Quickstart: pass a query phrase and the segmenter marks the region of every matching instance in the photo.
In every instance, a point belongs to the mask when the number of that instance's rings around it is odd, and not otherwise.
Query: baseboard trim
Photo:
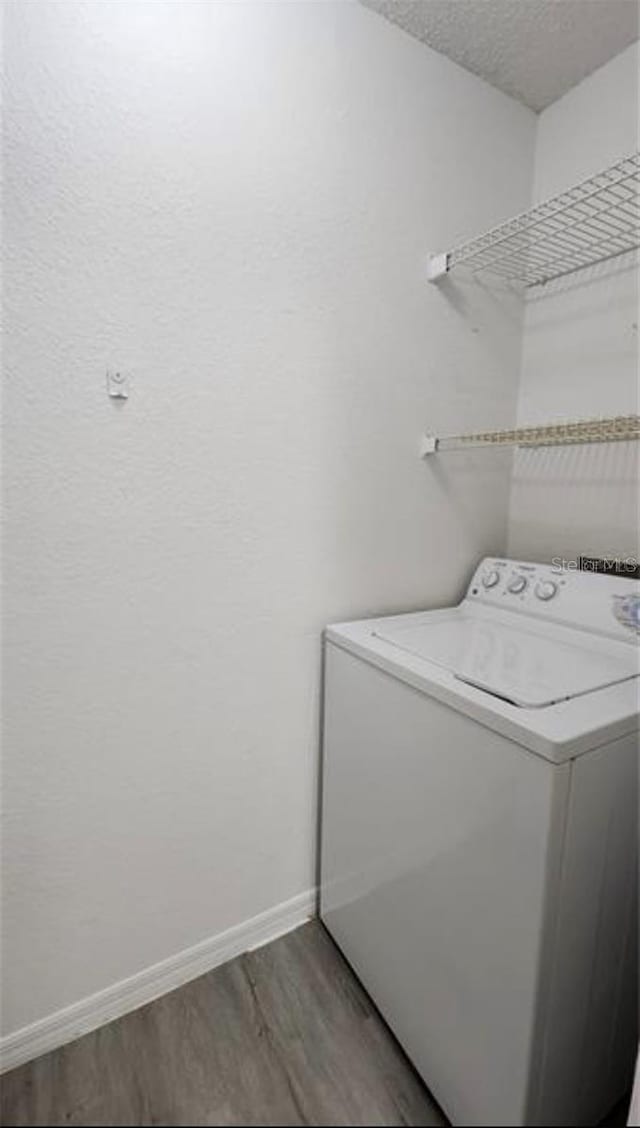
[[[0,1072],[5,1072],[71,1041],[142,1006],[243,953],[261,946],[294,929],[314,915],[316,908],[316,890],[310,889],[225,931],[207,939],[73,1004],[0,1039]]]

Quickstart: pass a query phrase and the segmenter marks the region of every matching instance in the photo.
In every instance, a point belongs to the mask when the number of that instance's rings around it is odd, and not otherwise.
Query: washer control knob
[[[495,587],[498,583],[500,579],[500,573],[495,569],[490,569],[482,575],[482,583],[485,589],[489,589]]]
[[[510,579],[508,586],[508,591],[511,593],[518,594],[524,591],[527,586],[527,577],[517,574]]]
[[[556,595],[558,588],[557,583],[548,579],[547,581],[540,581],[535,588],[535,594],[540,600],[547,601],[551,599]]]

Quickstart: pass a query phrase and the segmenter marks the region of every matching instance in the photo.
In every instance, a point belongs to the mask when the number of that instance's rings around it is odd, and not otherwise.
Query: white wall
[[[4,1029],[10,1032],[295,895],[313,884],[320,636],[326,621],[453,599],[481,553],[505,551],[509,460],[486,456],[426,465],[415,457],[422,426],[461,429],[513,423],[520,342],[520,308],[472,286],[436,289],[424,283],[425,255],[527,206],[536,118],[523,108],[356,4],[344,3],[8,3],[6,25],[6,477]],[[104,372],[111,365],[132,371],[133,393],[125,405],[107,399]]]
[[[638,412],[638,271],[628,256],[548,286],[527,301],[518,418],[521,424]],[[509,551],[512,556],[545,560],[557,555],[571,558],[579,554],[638,556],[638,444],[627,443],[518,452],[514,459],[514,481],[511,501]],[[636,43],[540,114],[537,136],[534,197],[538,201],[564,190],[638,148],[638,99],[639,51]]]

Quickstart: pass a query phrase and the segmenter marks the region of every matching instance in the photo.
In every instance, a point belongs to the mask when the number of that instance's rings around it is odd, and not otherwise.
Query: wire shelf
[[[520,284],[528,289],[575,272],[593,264],[606,261],[634,250],[640,246],[640,153],[634,153],[578,185],[448,252],[429,258],[428,279],[434,281],[461,266]]]
[[[470,447],[503,446],[533,447],[640,440],[640,415],[629,415],[520,428],[516,429],[483,432],[454,436],[440,437],[430,434],[423,436],[421,451],[423,457],[441,451],[466,449]]]

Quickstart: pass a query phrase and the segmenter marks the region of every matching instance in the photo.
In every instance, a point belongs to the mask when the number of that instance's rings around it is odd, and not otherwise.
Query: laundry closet
[[[3,454],[1,1123],[110,1123],[577,1123],[627,1101],[635,1042],[635,864],[639,495],[638,479],[639,5],[633,0],[3,0]],[[583,1009],[584,1055],[567,1016]],[[442,805],[423,825],[421,792]],[[389,970],[397,926],[403,965]],[[412,963],[423,941],[431,966]]]

